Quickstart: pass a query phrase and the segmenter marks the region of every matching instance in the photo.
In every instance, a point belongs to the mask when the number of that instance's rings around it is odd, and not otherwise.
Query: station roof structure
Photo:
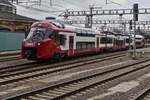
[[[37,20],[31,18],[19,15],[17,15],[15,9],[16,11],[16,7],[7,0],[0,0],[0,20],[3,21],[1,20],[6,21],[11,21],[15,22],[13,21],[18,22],[30,22],[28,23],[33,22]]]
[[[27,17],[19,15],[12,13],[4,12],[0,12],[0,30],[7,29],[11,31],[11,32],[15,32],[17,30],[29,30],[30,28],[32,23],[38,20]]]
[[[31,18],[23,16],[16,14],[16,7],[7,0],[0,0],[0,30],[8,29],[9,30],[12,32],[16,31],[17,30],[26,30],[30,29],[31,24],[36,21],[38,20]]]
[[[13,6],[11,3],[6,0],[0,0],[1,5],[2,4],[4,4],[8,5]]]
[[[20,22],[27,23],[31,23],[36,21],[38,20],[27,17],[15,14],[11,13],[4,12],[0,12],[1,13],[0,16],[0,20],[7,21]]]
[[[3,12],[16,13],[16,7],[7,0],[0,0],[0,11]]]

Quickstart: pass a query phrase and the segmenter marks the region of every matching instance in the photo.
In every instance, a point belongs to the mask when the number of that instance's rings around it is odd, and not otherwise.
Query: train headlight
[[[38,46],[42,45],[40,44],[42,43],[37,43]]]

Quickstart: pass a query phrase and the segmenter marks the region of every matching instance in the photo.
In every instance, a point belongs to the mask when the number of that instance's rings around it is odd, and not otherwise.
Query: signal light
[[[129,29],[132,30],[132,20],[130,20],[129,23]]]
[[[138,8],[138,4],[137,3],[133,5],[133,17],[134,21],[138,21],[138,15],[139,11]]]

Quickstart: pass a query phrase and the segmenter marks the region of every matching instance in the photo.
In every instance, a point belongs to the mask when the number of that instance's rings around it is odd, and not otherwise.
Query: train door
[[[69,55],[73,55],[74,51],[73,48],[74,50],[73,46],[74,48],[74,36],[69,36]]]
[[[99,48],[99,41],[100,43],[99,37],[97,37],[97,48]]]
[[[113,50],[115,51],[117,48],[117,38],[115,37],[113,41]]]

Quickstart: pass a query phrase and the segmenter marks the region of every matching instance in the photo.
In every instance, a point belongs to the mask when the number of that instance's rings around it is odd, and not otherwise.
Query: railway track
[[[140,95],[138,95],[131,100],[150,100],[150,86],[149,88],[144,88],[146,89],[142,91],[138,94]]]
[[[1,84],[0,89],[3,90],[8,89],[10,85],[11,86],[18,86],[18,84],[22,84],[22,82],[25,82],[31,80],[29,81],[34,81],[36,78],[36,80],[47,76],[52,74],[67,70],[74,69],[72,68],[83,67],[81,66],[86,65],[99,62],[102,61],[113,59],[120,57],[126,56],[125,55],[125,54],[123,51],[122,53],[112,54],[107,55],[106,57],[106,54],[104,58],[104,56],[99,56],[93,57],[89,59],[89,57],[87,60],[87,58],[83,60],[84,59],[72,61],[65,63],[65,62],[63,63],[51,65],[44,66],[31,68],[24,70],[13,69],[13,72],[11,68],[6,70],[5,69],[1,70],[0,71],[1,71],[0,78],[0,86]],[[11,73],[8,72],[12,71],[11,72]],[[83,61],[85,62],[80,62]]]
[[[94,56],[86,58],[78,58],[73,60],[63,61],[65,62],[60,62],[56,64],[57,63],[43,62],[38,62],[40,63],[36,62],[31,62],[23,64],[21,64],[13,66],[1,67],[0,70],[0,77],[8,75],[9,76],[14,75],[18,73],[18,74],[20,73],[22,74],[26,72],[35,71],[46,69],[50,68],[54,68],[58,66],[64,66],[70,64],[76,64],[78,62],[85,61],[83,62],[87,61],[99,59],[105,60],[106,59],[107,61],[107,57],[109,59],[114,58],[110,56],[118,57],[118,54],[120,57],[120,54],[126,55],[124,53],[126,52],[118,52],[120,53],[115,53],[111,54],[103,55]],[[102,59],[103,58],[105,59]]]
[[[113,55],[113,56],[111,55],[107,56],[104,58],[95,57],[91,59],[85,59],[77,61],[70,62],[57,64],[51,65],[47,65],[43,64],[42,66],[37,64],[36,63],[32,65],[28,65],[28,67],[24,66],[24,68],[18,68],[17,66],[17,69],[8,69],[4,68],[3,71],[1,68],[0,73],[1,73],[0,76],[1,82],[0,80],[0,85],[3,85],[18,81],[24,80],[36,77],[38,77],[49,74],[55,73],[66,70],[73,68],[82,67],[80,66],[87,65],[92,63],[96,63],[102,61],[113,59],[120,57],[126,56],[124,55],[126,54],[119,55],[121,54],[116,55],[117,54]],[[37,66],[35,68],[35,65],[39,65]],[[84,62],[81,62],[82,61]]]
[[[19,55],[12,55],[14,56],[1,57],[0,58],[0,62],[4,62],[9,61],[17,60],[21,59]]]
[[[32,90],[17,94],[9,97],[8,95],[5,99],[8,100],[14,100],[18,99],[25,100],[56,100],[61,99],[68,96],[75,95],[78,93],[83,92],[90,89],[90,88],[94,88],[96,86],[100,85],[104,83],[112,80],[123,76],[133,72],[135,72],[142,69],[146,68],[150,66],[150,61],[149,59],[146,59],[132,63],[130,63],[120,66],[121,65],[117,66],[118,65],[108,68],[107,68],[104,70],[98,69],[100,68],[93,69],[89,71],[89,70],[83,72],[78,72],[78,76],[77,74],[76,77],[71,77],[68,81],[56,83],[52,85],[53,84],[49,84],[38,86],[36,89],[35,86]],[[73,76],[73,73],[70,75]]]
[[[108,54],[106,55],[94,56],[87,58],[81,58],[69,61],[62,62],[55,64],[57,63],[51,64],[48,62],[36,63],[38,62],[32,62],[19,65],[13,66],[1,67],[0,70],[0,85],[6,85],[7,88],[7,85],[5,84],[12,84],[12,82],[14,82],[27,79],[40,76],[40,75],[44,75],[50,73],[54,73],[58,71],[61,71],[66,70],[70,68],[74,68],[74,67],[78,66],[77,62],[83,62],[81,61],[87,62],[85,61],[95,60],[93,63],[98,61],[102,61],[112,59],[120,56],[120,54],[126,55],[124,53],[126,52],[120,52],[118,53]],[[81,63],[78,65],[85,65],[89,63],[87,63]],[[69,65],[72,64],[72,66],[64,67],[67,65]],[[99,59],[97,60],[95,59]],[[114,57],[111,57],[112,56]]]
[[[20,51],[12,51],[8,52],[0,52],[0,62],[10,61],[15,60],[21,59],[20,56]]]
[[[13,51],[15,52],[11,51],[13,52],[0,52],[0,57],[6,57],[10,56],[19,55],[20,53],[20,51]]]

